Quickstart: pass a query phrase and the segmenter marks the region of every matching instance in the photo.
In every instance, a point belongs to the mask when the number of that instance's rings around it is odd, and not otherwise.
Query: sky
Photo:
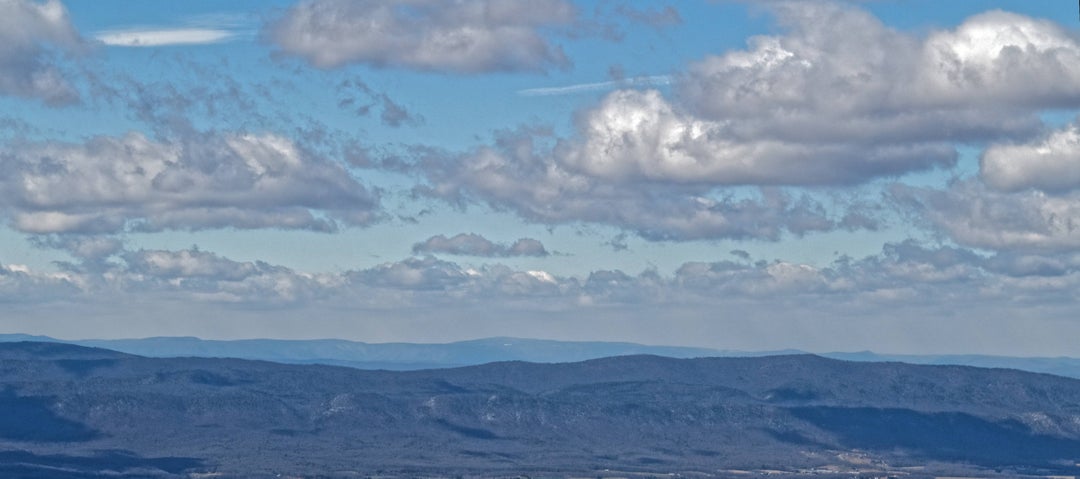
[[[0,332],[43,334],[65,339],[194,336],[206,338],[338,338],[370,342],[445,342],[494,336],[617,341],[727,349],[1080,356],[1080,13],[1072,2],[880,0],[876,1],[362,0],[261,0],[158,2],[130,0],[0,0]]]

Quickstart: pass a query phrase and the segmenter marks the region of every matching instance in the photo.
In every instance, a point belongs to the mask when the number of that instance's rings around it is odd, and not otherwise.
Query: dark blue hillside
[[[452,369],[398,372],[227,359],[189,358],[155,359],[52,343],[0,343],[0,468],[30,468],[28,478],[51,467],[73,474],[169,477],[209,472],[231,477],[314,475],[322,477],[458,475],[501,476],[521,474],[590,475],[605,470],[655,474],[769,468],[792,471],[828,468],[846,476],[873,466],[882,474],[971,475],[1076,474],[1080,451],[1080,380],[1009,370],[842,361],[807,355],[737,358],[674,359],[656,356],[629,356],[559,364],[505,362]],[[916,473],[902,467],[930,465]],[[21,465],[2,463],[7,456]]]

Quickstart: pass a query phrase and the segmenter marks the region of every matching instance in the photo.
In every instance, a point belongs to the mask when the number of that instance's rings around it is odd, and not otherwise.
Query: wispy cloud
[[[214,44],[253,38],[260,18],[250,13],[218,12],[181,17],[175,23],[163,25],[123,25],[95,32],[94,37],[105,45],[125,47],[153,47],[183,45],[201,45]]]
[[[662,86],[671,84],[673,78],[669,75],[656,75],[650,76],[629,78],[618,80],[579,84],[557,87],[532,88],[520,90],[516,93],[525,96],[546,96],[565,95],[608,90],[627,87],[639,87]]]
[[[127,29],[102,31],[95,34],[95,38],[107,45],[129,47],[150,47],[180,45],[195,45],[220,43],[232,40],[238,36],[238,32],[224,29],[198,28],[148,28],[144,29]]]

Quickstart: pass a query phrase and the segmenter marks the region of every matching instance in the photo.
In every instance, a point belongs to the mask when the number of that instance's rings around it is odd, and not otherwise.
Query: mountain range
[[[554,364],[512,361],[457,368],[393,371],[217,358],[149,358],[115,351],[51,342],[0,343],[0,477],[512,477],[520,475],[554,477],[744,477],[748,474],[782,474],[792,477],[946,476],[1025,477],[1080,474],[1080,380],[1015,370],[846,361],[808,355],[680,359],[645,354]]]
[[[157,337],[137,339],[62,340],[44,336],[17,334],[0,334],[0,342],[25,341],[56,342],[102,348],[150,357],[210,357],[252,359],[298,364],[321,364],[347,366],[366,369],[409,370],[457,367],[501,361],[523,361],[545,363],[573,362],[615,356],[646,354],[677,358],[718,357],[749,357],[806,353],[798,350],[764,351],[744,351],[672,346],[654,346],[622,342],[579,342],[501,337],[437,344],[415,343],[368,343],[335,339],[305,340],[252,339],[238,340],[209,340],[192,337]],[[1006,368],[1080,378],[1080,358],[1060,357],[1017,357],[982,355],[915,355],[883,354],[864,351],[816,353],[821,356],[852,361],[892,361],[918,364],[961,365],[995,368]]]

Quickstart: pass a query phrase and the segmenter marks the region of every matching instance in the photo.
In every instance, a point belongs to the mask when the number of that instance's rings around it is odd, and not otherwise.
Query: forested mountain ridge
[[[0,343],[0,475],[7,477],[95,477],[108,473],[140,477],[218,473],[230,478],[283,474],[337,477],[372,475],[589,475],[693,472],[722,477],[744,470],[778,469],[791,473],[875,471],[921,477],[952,470],[1007,475],[1080,473],[1080,380],[1013,370],[842,361],[807,355],[736,358],[673,359],[655,356],[628,356],[559,364],[504,362],[460,368],[399,372],[229,359],[189,358],[146,358],[97,349],[51,343]]]

